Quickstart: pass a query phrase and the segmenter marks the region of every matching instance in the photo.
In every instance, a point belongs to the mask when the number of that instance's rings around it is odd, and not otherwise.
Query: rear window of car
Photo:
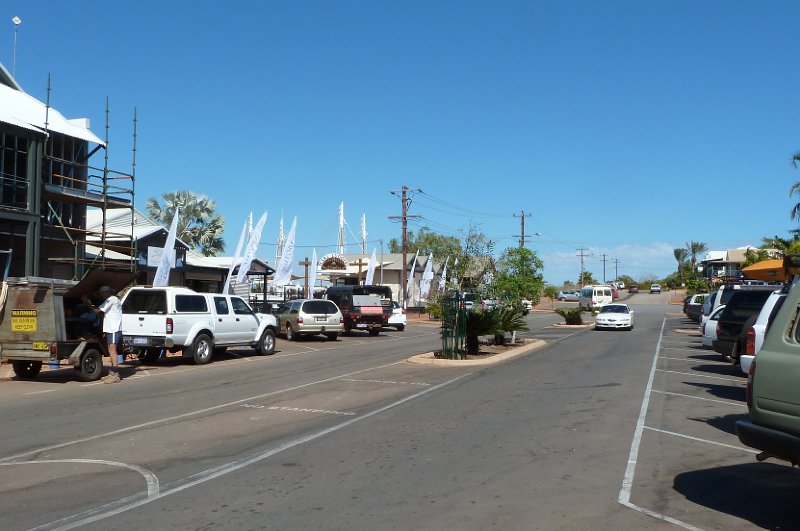
[[[771,292],[766,290],[752,291],[748,291],[738,290],[730,299],[720,319],[729,322],[744,322],[750,317],[758,314]]]
[[[302,311],[311,314],[335,314],[338,310],[335,304],[330,301],[324,300],[315,300],[311,301],[306,301],[303,305]]]
[[[183,312],[187,313],[198,312],[207,312],[208,308],[205,296],[199,295],[176,295],[175,300],[175,308],[176,312]]]
[[[132,290],[127,296],[123,304],[122,310],[124,314],[163,314],[167,313],[166,294],[165,290]]]
[[[381,302],[379,297],[375,295],[353,295],[353,304],[356,306],[382,306]]]

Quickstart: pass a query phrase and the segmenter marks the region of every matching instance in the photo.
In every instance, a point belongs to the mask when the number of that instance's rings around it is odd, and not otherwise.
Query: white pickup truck
[[[122,301],[122,326],[123,344],[127,350],[137,351],[145,361],[156,361],[164,349],[173,352],[182,351],[184,357],[191,357],[197,365],[210,362],[214,352],[218,353],[232,346],[252,346],[261,355],[273,354],[275,347],[276,318],[271,315],[257,313],[240,297],[222,294],[199,293],[187,288],[177,287],[134,287],[127,292]]]

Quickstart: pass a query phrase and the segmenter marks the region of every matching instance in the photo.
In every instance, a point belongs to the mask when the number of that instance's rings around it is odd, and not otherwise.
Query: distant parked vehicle
[[[717,337],[717,322],[725,306],[724,305],[717,308],[703,323],[701,329],[703,333],[702,344],[705,347],[711,348]]]
[[[580,292],[579,306],[588,310],[592,310],[613,302],[613,295],[609,286],[597,285],[582,288]]]
[[[702,316],[702,310],[703,304],[708,295],[709,294],[693,294],[684,307],[684,312],[687,317],[700,324]]]
[[[563,302],[568,301],[578,301],[580,298],[580,292],[573,290],[560,290],[557,295],[558,300]]]
[[[638,293],[639,291],[638,285],[633,284],[628,287],[628,291],[630,295],[631,294]]]

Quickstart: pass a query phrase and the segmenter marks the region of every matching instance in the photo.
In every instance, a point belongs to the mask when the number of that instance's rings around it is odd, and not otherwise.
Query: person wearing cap
[[[117,355],[118,346],[121,342],[122,311],[120,299],[114,294],[112,289],[108,286],[103,286],[99,289],[99,293],[103,301],[99,306],[93,308],[95,312],[103,314],[103,325],[102,329],[106,337],[111,364],[109,374],[101,379],[104,383],[117,383],[121,381],[119,370],[118,353]]]

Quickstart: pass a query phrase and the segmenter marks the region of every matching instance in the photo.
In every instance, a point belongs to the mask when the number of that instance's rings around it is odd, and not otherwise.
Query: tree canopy
[[[224,220],[222,216],[216,213],[216,205],[214,201],[203,195],[198,195],[191,191],[181,190],[162,194],[163,203],[153,196],[147,200],[146,207],[149,216],[154,220],[166,226],[170,226],[176,210],[179,207],[179,216],[176,237],[205,256],[215,256],[225,251],[225,244],[222,236],[224,229]]]
[[[534,252],[524,247],[513,247],[505,250],[496,265],[492,286],[495,295],[513,301],[519,301],[523,299],[531,300],[534,304],[539,302],[544,283],[542,271],[543,263]]]

